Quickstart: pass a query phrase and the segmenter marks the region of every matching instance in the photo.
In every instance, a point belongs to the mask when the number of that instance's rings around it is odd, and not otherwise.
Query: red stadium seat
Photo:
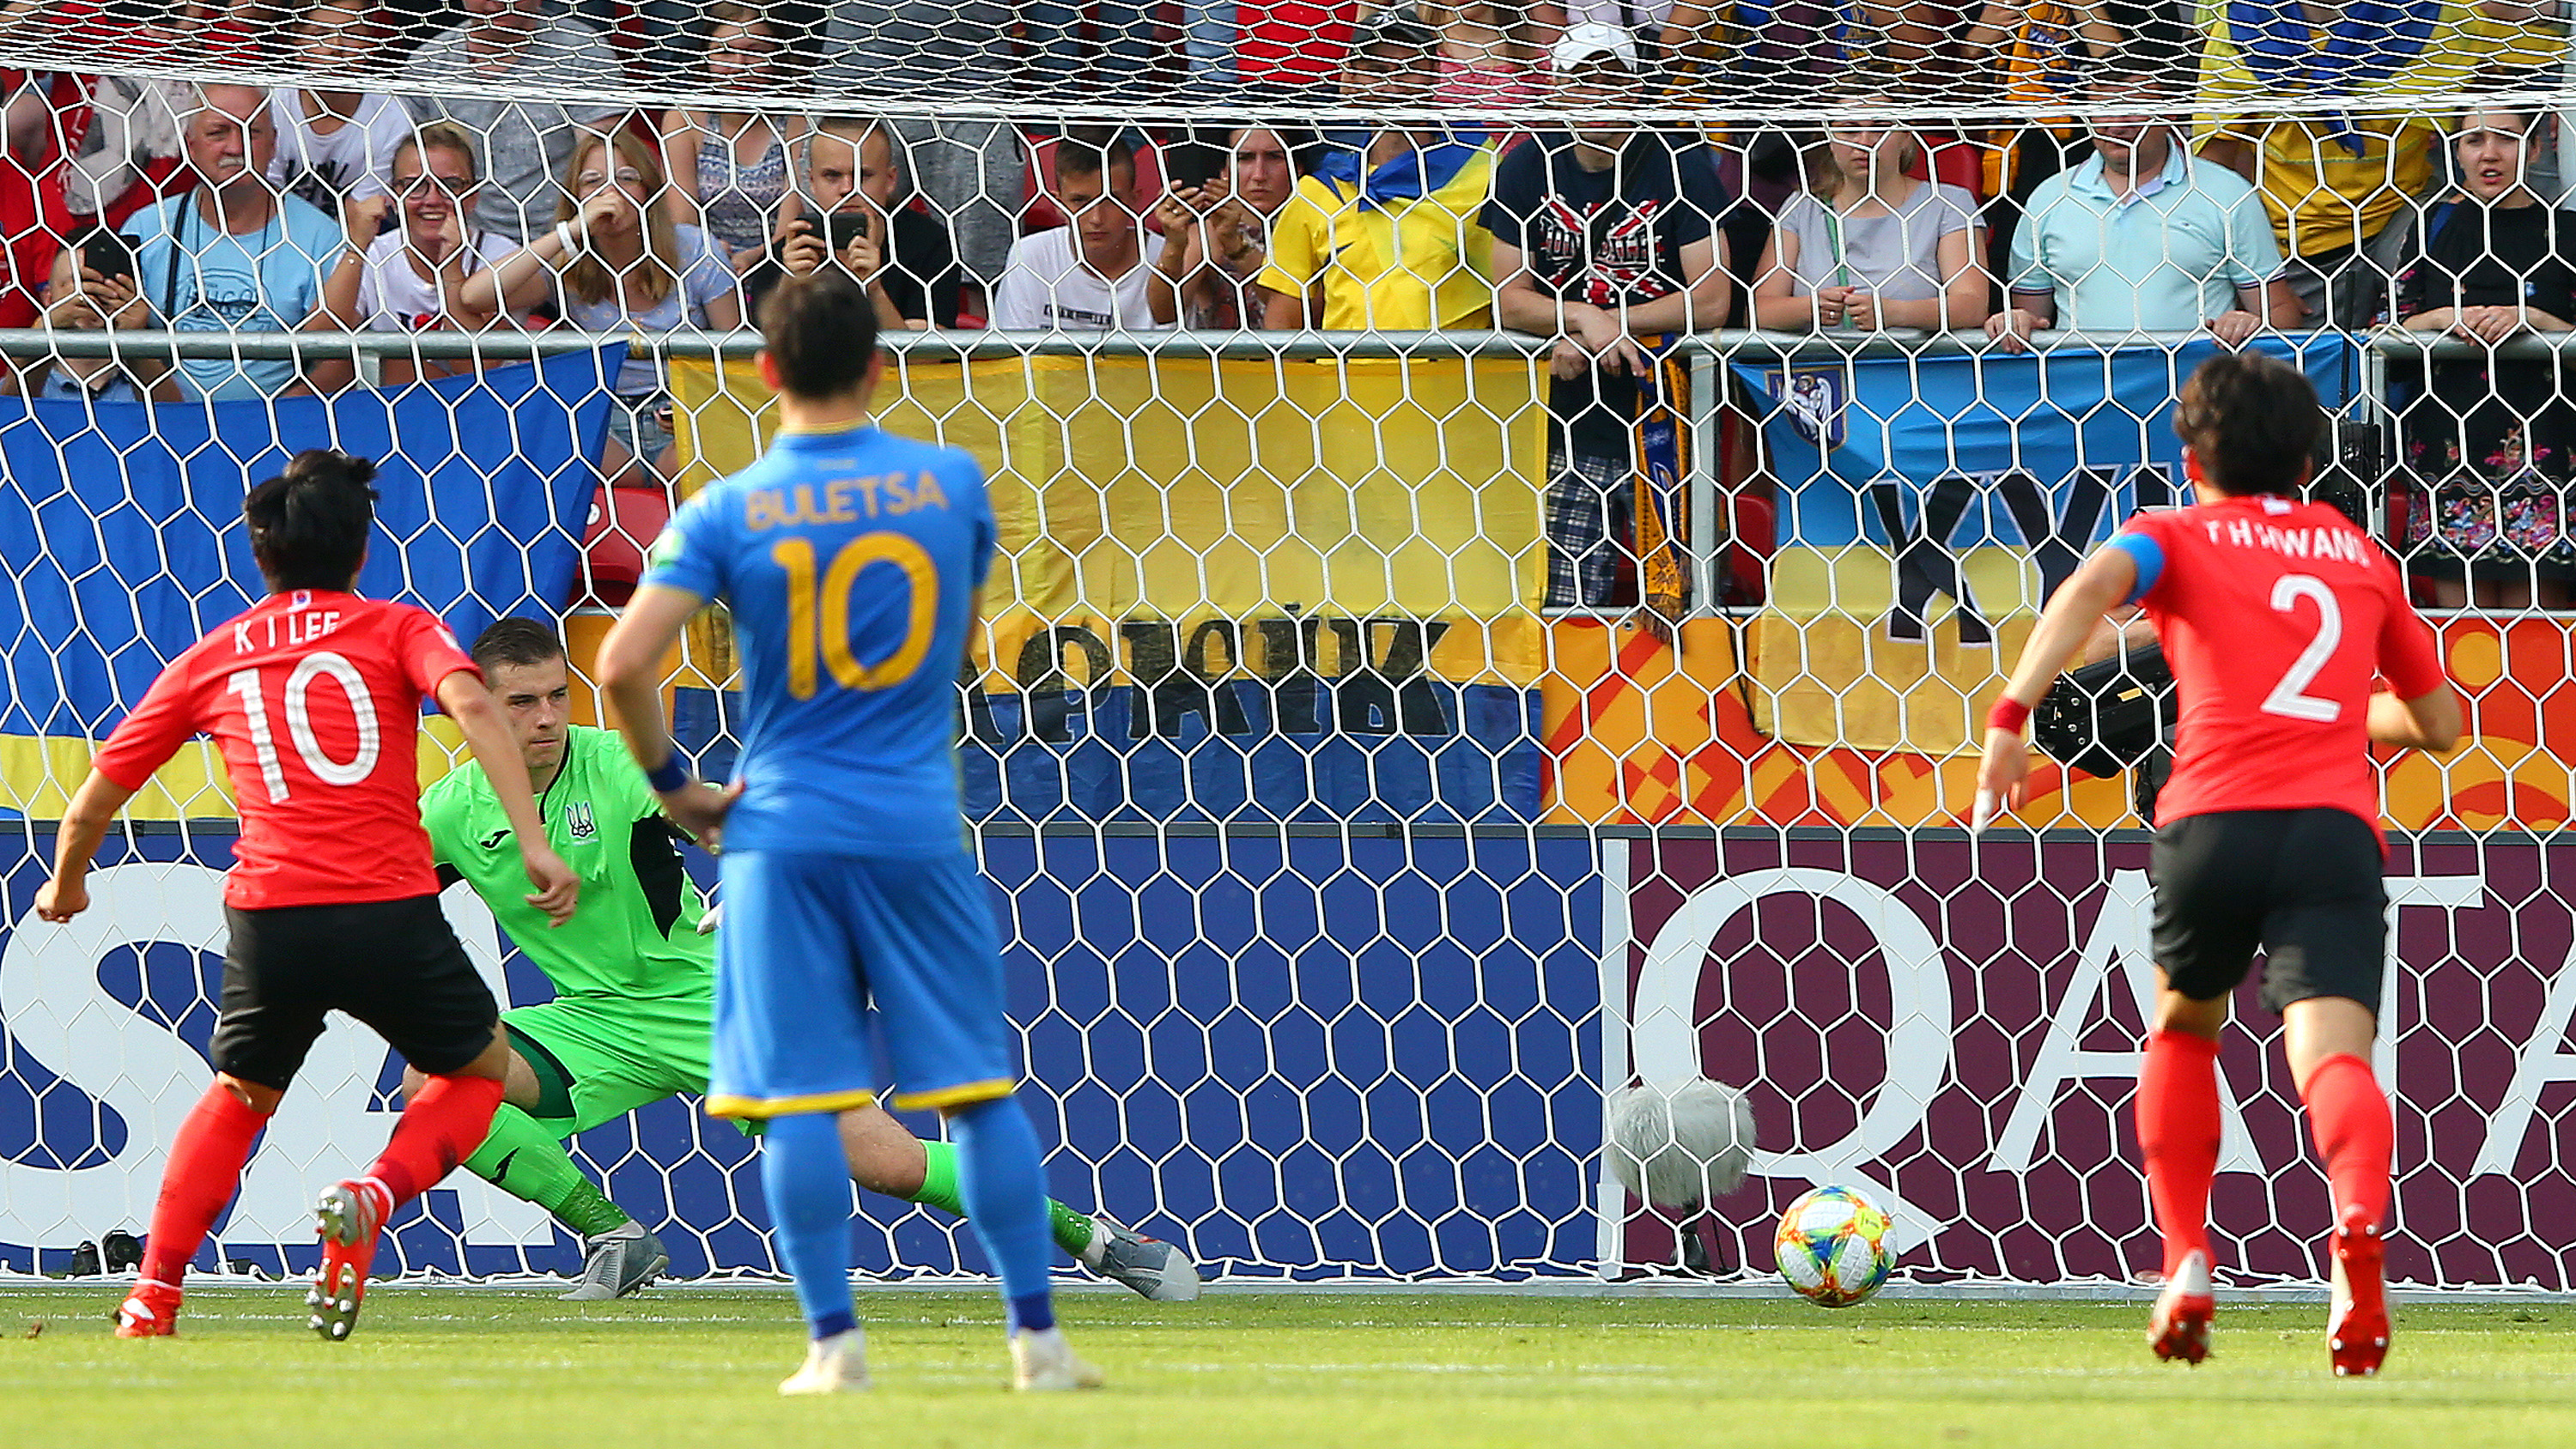
[[[594,603],[620,608],[631,598],[644,570],[644,554],[667,522],[672,510],[667,490],[659,485],[644,488],[602,487],[595,494],[582,546],[582,595],[575,604]]]

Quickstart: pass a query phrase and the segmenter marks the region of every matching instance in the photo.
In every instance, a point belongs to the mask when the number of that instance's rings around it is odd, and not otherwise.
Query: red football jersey
[[[2379,829],[2380,794],[2368,751],[2366,709],[2377,678],[2384,676],[2400,698],[2415,698],[2441,687],[2444,677],[2434,634],[2412,608],[2393,562],[2376,543],[2331,506],[2265,495],[2139,515],[2122,529],[2140,563],[2140,601],[2155,624],[2180,694],[2179,732],[2172,776],[2158,799],[2157,824],[2211,812],[2326,807],[2347,810]]]
[[[435,894],[438,888],[418,805],[417,746],[421,702],[451,672],[480,673],[436,618],[420,608],[334,592],[301,590],[273,596],[196,643],[160,675],[136,709],[115,729],[96,757],[95,769],[122,787],[137,789],[192,736],[212,735],[226,760],[241,827],[225,889],[228,904],[245,909],[390,900]]]

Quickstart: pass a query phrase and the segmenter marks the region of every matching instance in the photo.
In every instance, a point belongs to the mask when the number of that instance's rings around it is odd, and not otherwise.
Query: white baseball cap
[[[1642,69],[1634,35],[1625,28],[1597,22],[1587,22],[1568,27],[1552,48],[1549,57],[1550,68],[1557,73],[1564,74],[1603,59],[1614,59],[1631,71]]]

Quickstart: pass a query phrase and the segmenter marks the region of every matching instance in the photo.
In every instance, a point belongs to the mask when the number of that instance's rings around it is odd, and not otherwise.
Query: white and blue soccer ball
[[[1859,1304],[1883,1286],[1894,1265],[1891,1215],[1861,1189],[1833,1184],[1816,1188],[1797,1199],[1784,1213],[1776,1234],[1777,1266],[1782,1277],[1796,1292],[1820,1306],[1838,1308]]]
[[[1703,1209],[1715,1198],[1736,1189],[1747,1172],[1754,1144],[1754,1118],[1742,1091],[1698,1076],[1620,1090],[1609,1103],[1606,1154],[1612,1174],[1630,1193],[1659,1208],[1688,1212]]]

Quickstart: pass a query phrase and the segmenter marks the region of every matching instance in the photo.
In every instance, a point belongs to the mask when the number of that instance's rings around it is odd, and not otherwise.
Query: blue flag
[[[610,391],[626,349],[616,346],[384,392],[356,388],[335,397],[178,404],[0,400],[0,458],[10,484],[0,491],[0,667],[6,670],[0,734],[99,738],[139,701],[160,668],[209,630],[265,594],[240,516],[244,494],[305,448],[330,447],[379,459],[378,537],[357,587],[366,596],[412,602],[435,612],[463,638],[512,611],[555,613],[568,599],[606,432]]]

